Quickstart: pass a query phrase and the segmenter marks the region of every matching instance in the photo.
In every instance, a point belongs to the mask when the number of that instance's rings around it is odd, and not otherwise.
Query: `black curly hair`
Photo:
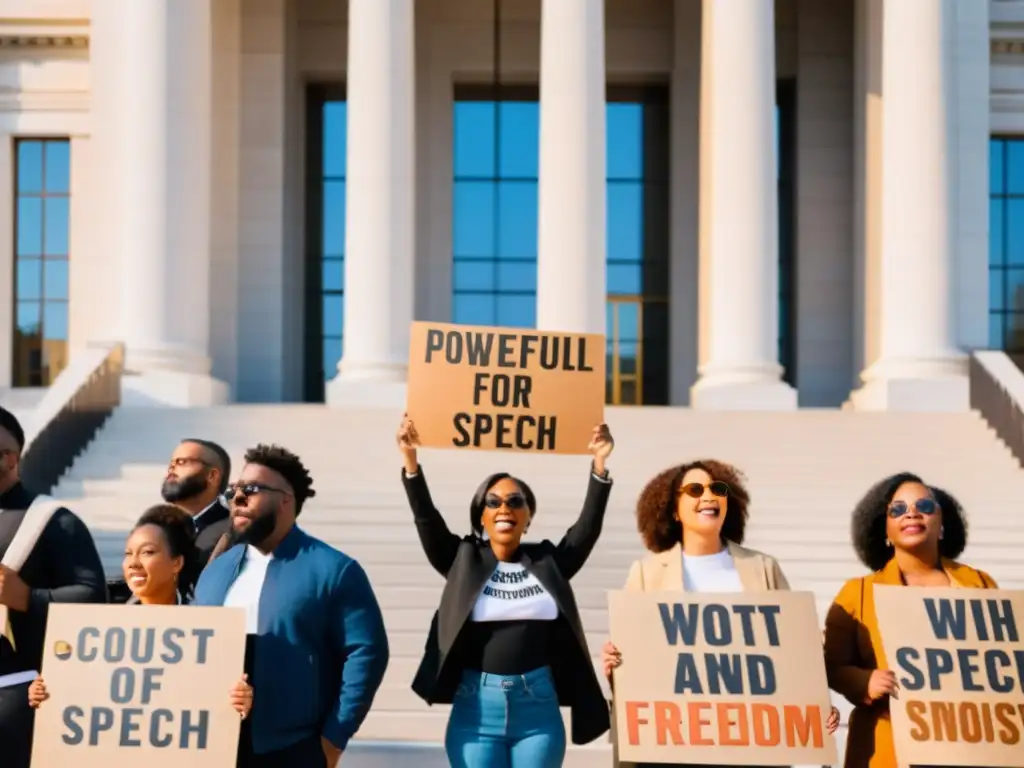
[[[663,471],[650,480],[641,492],[637,502],[637,527],[647,549],[655,553],[667,551],[682,540],[683,532],[677,511],[677,502],[683,477],[692,469],[702,469],[715,481],[721,481],[729,486],[728,511],[722,525],[721,539],[739,545],[743,543],[749,513],[750,495],[746,487],[744,474],[731,464],[712,459],[701,459],[672,467]]]
[[[864,565],[874,572],[884,568],[894,554],[894,550],[887,544],[886,525],[888,507],[897,491],[904,483],[918,483],[928,488],[941,510],[943,531],[943,536],[939,543],[940,555],[948,559],[957,559],[966,547],[968,526],[962,506],[951,494],[939,488],[927,484],[918,475],[908,472],[901,472],[883,479],[872,486],[854,508],[851,523],[851,538],[858,557]]]
[[[305,501],[315,496],[316,492],[313,488],[311,475],[298,456],[281,446],[273,444],[259,444],[254,448],[249,449],[244,456],[244,462],[255,464],[269,468],[281,475],[291,487],[295,498],[296,516],[300,513]]]
[[[133,530],[149,525],[159,528],[166,542],[171,557],[183,557],[183,565],[178,577],[178,590],[184,596],[188,596],[192,591],[202,570],[202,565],[199,561],[199,553],[195,545],[195,525],[191,516],[181,508],[168,504],[160,504],[149,508],[140,516]]]

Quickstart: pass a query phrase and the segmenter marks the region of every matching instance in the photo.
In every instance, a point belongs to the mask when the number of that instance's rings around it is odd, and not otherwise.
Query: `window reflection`
[[[347,160],[347,104],[343,90],[335,87],[314,86],[309,92],[308,161],[306,211],[307,262],[306,269],[305,400],[323,401],[326,382],[334,377],[343,351],[344,299],[344,269],[346,226]]]
[[[20,139],[15,144],[15,186],[14,245],[15,325],[13,371],[13,384],[20,387],[49,386],[66,365],[68,356],[68,309],[69,291],[68,276],[70,205],[70,142],[66,139]]]
[[[989,304],[989,344],[992,348],[1004,350],[1020,363],[1024,362],[1024,137],[993,137],[990,141],[990,195]]]

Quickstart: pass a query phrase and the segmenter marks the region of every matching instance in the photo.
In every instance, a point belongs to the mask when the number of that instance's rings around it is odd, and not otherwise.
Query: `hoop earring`
[[[887,548],[892,548],[892,542],[887,538],[886,537],[885,544]]]
[[[939,538],[941,541],[944,537],[944,526],[940,526],[940,533]]]

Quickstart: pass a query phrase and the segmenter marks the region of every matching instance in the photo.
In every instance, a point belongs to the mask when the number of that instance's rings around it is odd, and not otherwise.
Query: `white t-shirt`
[[[246,609],[247,634],[258,634],[259,602],[269,563],[272,559],[272,554],[265,554],[249,544],[239,574],[229,588],[224,601],[224,607],[238,607]]]
[[[551,621],[558,617],[558,608],[554,600],[534,576],[519,563],[499,562],[478,597],[472,611],[471,620],[475,622],[531,620]]]
[[[687,592],[715,593],[737,593],[743,591],[743,587],[731,555],[724,547],[720,552],[710,555],[695,556],[687,555],[683,557],[683,567],[684,587]]]

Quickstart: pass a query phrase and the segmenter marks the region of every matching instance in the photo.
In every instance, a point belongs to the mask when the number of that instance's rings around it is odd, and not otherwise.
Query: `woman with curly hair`
[[[848,581],[840,590],[826,618],[825,644],[826,666],[830,688],[846,697],[855,707],[850,723],[845,762],[846,768],[897,768],[889,710],[889,697],[898,695],[898,683],[885,658],[873,602],[875,584],[914,587],[997,588],[995,581],[985,573],[954,561],[967,546],[967,526],[961,505],[947,492],[925,484],[919,476],[904,471],[877,482],[855,507],[852,518],[852,542],[861,561],[874,573]]]
[[[778,562],[768,555],[742,547],[751,499],[741,473],[734,466],[715,460],[705,459],[677,466],[664,471],[651,480],[642,491],[637,503],[637,526],[646,547],[652,554],[632,564],[625,586],[625,590],[720,593],[763,592],[790,589]],[[612,672],[624,662],[618,650],[610,640],[603,648],[602,659],[605,676],[613,683]],[[833,708],[826,723],[829,732],[834,733],[839,723],[839,712]]]

